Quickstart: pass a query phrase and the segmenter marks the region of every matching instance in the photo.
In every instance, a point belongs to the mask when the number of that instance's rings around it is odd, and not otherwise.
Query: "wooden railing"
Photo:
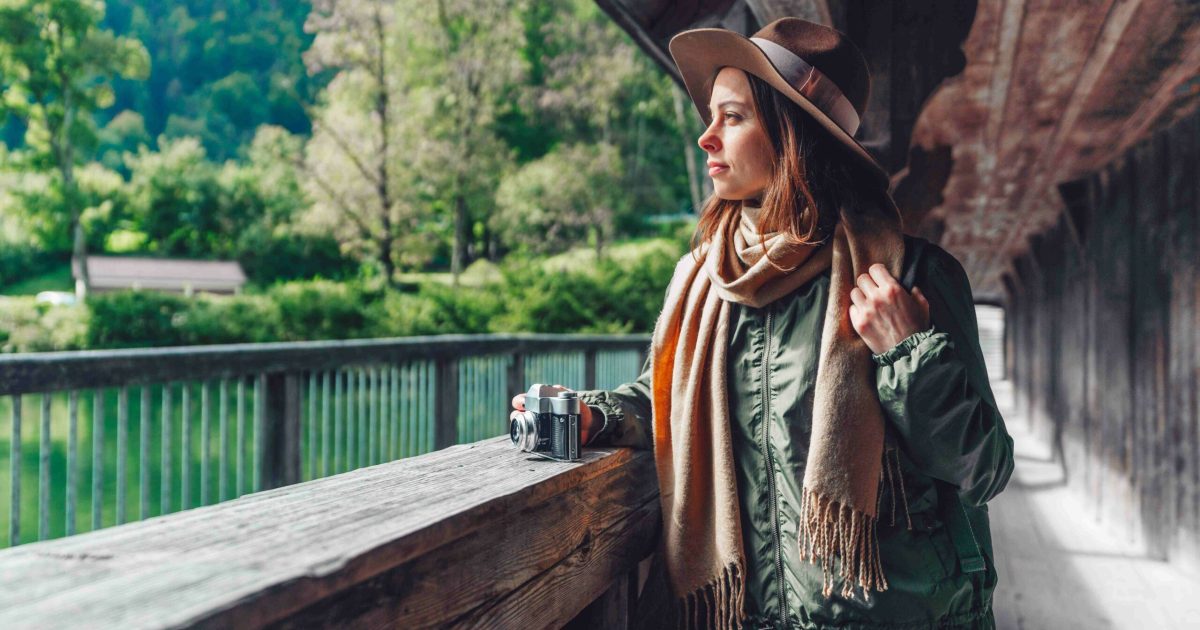
[[[586,449],[582,462],[557,462],[520,453],[503,436],[246,496],[232,501],[75,536],[0,551],[0,628],[113,627],[311,628],[318,627],[481,628],[626,628],[638,591],[638,562],[649,555],[659,532],[660,512],[652,454],[628,449]]]
[[[505,433],[510,397],[534,382],[560,383],[577,388],[610,388],[636,377],[649,341],[647,336],[531,335],[518,334],[183,347],[159,349],[0,355],[0,445],[0,461],[8,454],[7,466],[0,464],[0,487],[9,489],[1,546],[43,540],[233,499],[243,494],[327,476]],[[32,419],[37,433],[26,428]]]

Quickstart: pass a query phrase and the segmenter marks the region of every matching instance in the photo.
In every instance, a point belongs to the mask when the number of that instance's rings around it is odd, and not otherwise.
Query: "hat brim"
[[[669,50],[676,64],[693,104],[706,126],[711,123],[712,117],[708,107],[714,79],[719,69],[729,66],[743,70],[765,81],[793,101],[845,147],[848,155],[862,164],[870,175],[876,178],[884,191],[890,187],[890,177],[885,168],[855,139],[784,79],[782,75],[761,49],[746,37],[733,31],[717,28],[699,28],[678,33],[669,43]]]

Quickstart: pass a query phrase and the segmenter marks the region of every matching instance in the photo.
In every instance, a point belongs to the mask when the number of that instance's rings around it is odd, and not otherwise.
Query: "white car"
[[[42,291],[36,294],[35,301],[41,303],[48,303],[56,305],[71,305],[76,303],[76,298],[75,293],[63,291]]]

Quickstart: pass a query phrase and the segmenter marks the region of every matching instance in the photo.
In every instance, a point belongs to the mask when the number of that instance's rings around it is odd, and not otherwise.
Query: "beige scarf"
[[[652,394],[655,452],[664,522],[661,550],[677,618],[684,627],[740,628],[744,617],[745,556],[742,546],[726,384],[728,333],[731,301],[756,308],[765,306],[831,268],[830,296],[824,321],[814,403],[812,434],[804,479],[799,538],[801,559],[820,563],[824,573],[823,595],[830,597],[834,585],[834,558],[839,558],[844,598],[853,596],[854,588],[887,590],[874,533],[884,466],[884,420],[875,389],[871,352],[854,330],[847,316],[855,278],[876,261],[886,265],[895,278],[900,276],[904,245],[895,212],[844,212],[831,242],[823,246],[797,245],[775,232],[762,241],[745,214],[728,219],[712,240],[679,261],[652,337]]]

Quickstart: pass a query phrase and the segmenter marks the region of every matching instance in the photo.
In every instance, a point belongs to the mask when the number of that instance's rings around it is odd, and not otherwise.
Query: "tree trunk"
[[[672,86],[672,92],[676,121],[682,138],[690,193],[693,206],[693,213],[699,214],[703,201],[701,194],[701,186],[697,170],[695,149],[688,135],[682,95],[680,89]]]
[[[464,267],[467,241],[468,219],[467,206],[465,197],[461,193],[455,196],[455,219],[453,251],[451,266],[454,286],[458,287],[460,276]]]
[[[59,169],[63,179],[63,189],[64,197],[71,215],[71,229],[73,233],[73,259],[77,261],[79,272],[76,287],[76,295],[79,300],[86,299],[90,291],[90,275],[87,263],[87,248],[86,235],[82,225],[81,210],[73,176],[73,153],[68,145],[59,153],[60,159]]]

